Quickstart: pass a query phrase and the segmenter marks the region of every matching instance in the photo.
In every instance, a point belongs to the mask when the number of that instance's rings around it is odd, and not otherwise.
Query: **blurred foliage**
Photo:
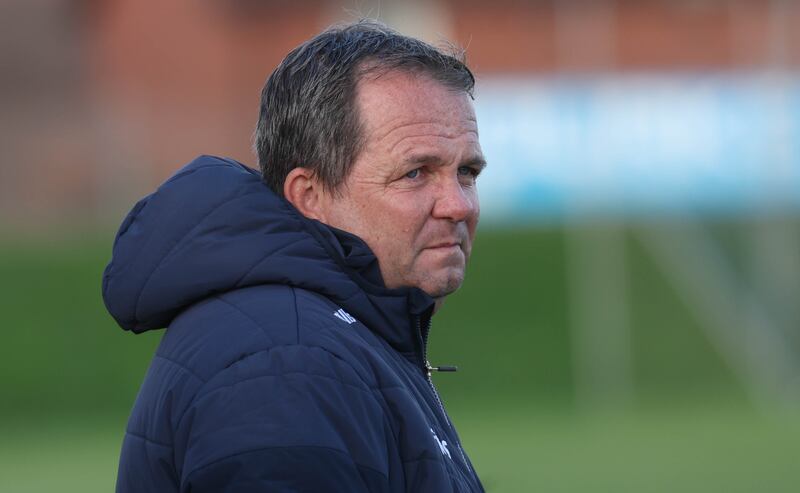
[[[0,295],[6,320],[5,353],[0,362],[0,375],[5,395],[0,408],[0,415],[40,413],[127,413],[162,331],[136,335],[120,330],[106,312],[100,295],[102,271],[110,256],[112,234],[86,236],[63,241],[37,243],[19,242],[0,247]],[[448,300],[434,320],[429,355],[434,364],[459,365],[459,373],[435,375],[442,394],[455,405],[478,398],[532,402],[546,406],[571,404],[573,392],[564,232],[559,228],[516,230],[486,230],[479,233],[465,286]],[[739,400],[741,389],[647,254],[630,240],[629,257],[636,395],[668,394],[669,399],[719,393]]]
[[[109,258],[113,233],[100,238],[92,235],[60,241],[16,242],[0,247],[0,299],[7,326],[3,355],[0,359],[0,379],[5,396],[0,402],[0,416],[61,415],[68,414],[83,415],[128,414],[151,355],[160,337],[158,333],[135,336],[119,329],[105,310],[101,296],[101,280],[104,267]]]
[[[507,229],[481,231],[478,235],[465,286],[447,301],[435,318],[429,354],[434,364],[458,364],[460,373],[436,375],[436,384],[449,402],[468,404],[477,397],[529,402],[545,407],[570,408],[574,402],[573,360],[570,336],[571,313],[575,310],[568,298],[566,246],[566,232],[560,228],[519,230]],[[725,399],[741,403],[744,398],[743,390],[709,342],[701,328],[649,255],[628,231],[625,241],[631,322],[635,404],[645,407],[671,401],[701,398]],[[713,224],[727,250],[734,252],[738,246],[731,232],[735,224]]]
[[[552,403],[564,403],[570,400],[571,365],[566,302],[565,269],[563,236],[558,229],[518,231],[514,230],[482,231],[478,233],[464,287],[445,302],[440,312],[434,317],[430,340],[429,357],[433,364],[454,365],[459,366],[459,372],[438,374],[434,376],[442,394],[449,399],[473,399],[480,394],[488,398],[532,399]]]

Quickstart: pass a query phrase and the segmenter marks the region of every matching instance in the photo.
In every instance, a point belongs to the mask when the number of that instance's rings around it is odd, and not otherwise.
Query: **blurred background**
[[[112,491],[124,423],[161,332],[135,336],[118,328],[102,307],[100,279],[118,223],[135,201],[200,153],[223,155],[257,166],[250,148],[260,88],[272,69],[290,49],[332,23],[367,16],[434,43],[447,40],[464,47],[478,80],[475,103],[488,167],[480,182],[483,218],[465,287],[450,299],[434,322],[430,352],[433,364],[458,364],[460,372],[434,378],[488,491],[609,492],[795,492],[800,486],[800,47],[800,2],[785,0],[507,0],[351,1],[293,0],[3,0],[0,5],[0,305],[5,322],[0,355],[0,492]]]

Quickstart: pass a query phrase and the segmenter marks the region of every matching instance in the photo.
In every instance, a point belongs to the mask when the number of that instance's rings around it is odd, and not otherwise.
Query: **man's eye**
[[[408,178],[413,179],[418,177],[420,172],[420,169],[418,168],[416,169],[409,171],[411,172],[406,173],[405,177]]]
[[[477,177],[479,173],[476,169],[469,166],[462,166],[458,168],[458,174],[461,176],[470,176],[474,178],[476,178]]]

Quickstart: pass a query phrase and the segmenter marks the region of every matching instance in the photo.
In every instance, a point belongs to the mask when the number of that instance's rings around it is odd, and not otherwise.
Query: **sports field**
[[[457,409],[453,414],[465,443],[488,491],[505,492],[709,492],[742,493],[751,492],[794,493],[800,483],[800,421],[790,416],[766,419],[724,407],[625,416],[587,417],[567,417],[511,407],[500,409],[485,408],[479,409]],[[3,438],[0,450],[0,491],[21,493],[60,492],[107,492],[113,489],[120,434],[125,419],[56,418],[48,422],[29,422],[11,429],[6,425],[0,429]]]
[[[435,380],[488,491],[605,492],[795,492],[800,484],[800,413],[795,409],[754,409],[742,388],[648,256],[632,243],[629,258],[633,303],[635,399],[622,406],[596,409],[576,405],[570,348],[564,233],[559,228],[481,232],[466,286],[448,302],[434,323],[430,352],[433,364],[458,364],[458,373],[436,375]],[[113,489],[118,451],[126,416],[159,334],[136,336],[122,332],[104,312],[100,295],[100,276],[110,250],[110,233],[90,233],[66,239],[8,240],[0,246],[0,301],[6,320],[0,372],[0,492],[105,492]]]

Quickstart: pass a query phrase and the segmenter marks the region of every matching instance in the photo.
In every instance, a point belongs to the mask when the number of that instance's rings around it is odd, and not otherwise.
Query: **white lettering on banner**
[[[482,149],[492,162],[502,162],[503,166],[489,166],[480,177],[482,220],[516,221],[587,215],[637,216],[673,212],[705,214],[800,210],[800,76],[794,74],[771,80],[755,72],[734,75],[720,74],[598,76],[565,80],[560,78],[501,78],[482,81],[480,98],[476,99],[476,114],[480,124]]]

